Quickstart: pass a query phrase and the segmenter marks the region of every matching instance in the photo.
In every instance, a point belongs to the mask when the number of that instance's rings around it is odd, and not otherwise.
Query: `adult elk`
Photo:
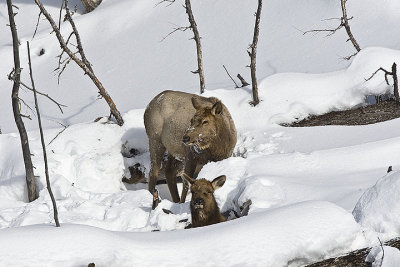
[[[167,162],[165,168],[165,174],[170,193],[174,202],[179,202],[179,195],[177,187],[177,175],[183,168],[185,173],[192,177],[196,177],[198,173],[205,164],[211,161],[219,161],[227,158],[231,156],[237,140],[235,125],[228,110],[222,102],[214,97],[207,98],[192,94],[175,91],[164,91],[155,97],[148,105],[144,114],[144,122],[149,142],[150,158],[151,164],[149,178],[149,192],[154,193],[155,187],[162,162],[166,151],[168,152]],[[185,184],[180,201],[185,201],[188,188]]]
[[[190,177],[186,174],[182,173],[183,178],[190,183],[190,190],[192,194],[190,205],[191,214],[192,220],[192,227],[200,227],[218,223],[226,221],[225,217],[221,214],[213,193],[217,189],[223,186],[226,180],[226,176],[222,175],[216,178],[211,182],[203,178],[196,180]]]

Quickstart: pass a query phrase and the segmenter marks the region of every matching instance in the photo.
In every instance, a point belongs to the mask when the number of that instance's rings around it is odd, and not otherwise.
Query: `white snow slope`
[[[366,0],[348,1],[352,29],[363,50],[349,62],[340,58],[354,52],[343,30],[328,38],[318,35],[303,35],[302,31],[336,26],[336,20],[320,21],[340,16],[339,1],[305,0],[264,1],[257,64],[261,103],[255,107],[250,106],[251,87],[236,89],[222,67],[226,65],[233,76],[240,72],[249,82],[247,47],[251,40],[256,1],[222,0],[191,1],[202,38],[207,90],[204,95],[219,97],[229,109],[238,130],[238,141],[232,158],[205,165],[199,176],[211,180],[221,174],[228,176],[225,185],[214,193],[221,211],[237,210],[248,200],[252,201],[248,216],[208,227],[184,230],[186,218],[190,223],[189,196],[183,205],[169,202],[169,193],[165,186],[160,186],[163,200],[155,210],[151,211],[152,197],[144,184],[126,185],[120,181],[130,165],[140,163],[149,174],[149,152],[142,117],[147,103],[159,92],[169,89],[198,93],[198,78],[188,71],[196,69],[195,47],[189,31],[177,33],[160,42],[174,27],[187,25],[187,18],[180,0],[168,7],[151,0],[105,0],[93,13],[83,14],[83,7],[75,0],[70,5],[78,4],[75,18],[88,57],[95,71],[123,113],[125,124],[120,127],[104,119],[94,122],[97,117],[108,115],[108,109],[103,100],[98,100],[95,87],[72,62],[57,83],[57,56],[61,51],[45,20],[41,21],[35,38],[31,41],[34,75],[38,89],[67,105],[62,115],[54,104],[41,97],[40,102],[44,122],[51,182],[58,206],[61,229],[53,226],[52,207],[46,188],[40,140],[34,114],[22,104],[22,112],[32,115],[33,121],[26,120],[39,191],[39,199],[27,204],[24,168],[19,138],[12,117],[10,96],[12,83],[5,77],[12,70],[12,49],[5,2],[0,3],[0,85],[0,129],[0,232],[0,266],[85,266],[92,261],[99,266],[299,266],[359,248],[378,244],[378,237],[383,240],[400,235],[400,225],[397,214],[400,207],[396,197],[400,190],[399,177],[400,119],[364,126],[335,126],[300,128],[283,127],[279,125],[333,110],[341,110],[363,105],[366,96],[391,93],[393,89],[385,83],[383,72],[368,81],[364,81],[381,66],[389,70],[393,62],[400,62],[399,28],[392,26],[400,20],[400,3],[395,0],[378,1]],[[32,1],[16,0],[19,10],[16,20],[20,37],[24,81],[28,82],[26,41],[32,39],[38,12]],[[46,0],[45,4],[54,17],[58,16],[60,1]],[[395,266],[398,256],[394,250],[383,266]],[[139,155],[125,159],[121,153],[132,148],[138,149]],[[31,92],[21,90],[21,97],[32,106]],[[379,265],[380,250],[370,256]],[[396,171],[384,177],[389,164]],[[67,35],[69,31],[67,24],[62,22],[63,33]],[[58,122],[69,126],[62,132]],[[163,213],[163,208],[171,210],[173,214]],[[38,56],[43,47],[46,54]]]

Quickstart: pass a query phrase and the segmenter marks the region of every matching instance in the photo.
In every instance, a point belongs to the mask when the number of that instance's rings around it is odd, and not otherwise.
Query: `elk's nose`
[[[183,135],[182,142],[186,144],[187,143],[190,141],[190,137],[186,135],[184,137]]]
[[[194,204],[197,205],[203,205],[204,204],[204,200],[201,198],[197,198],[194,200]]]

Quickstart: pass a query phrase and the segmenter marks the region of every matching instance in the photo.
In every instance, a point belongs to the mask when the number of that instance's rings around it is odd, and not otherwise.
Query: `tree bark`
[[[185,0],[185,6],[187,15],[188,13],[188,17],[190,24],[190,26],[192,30],[194,35],[193,39],[194,39],[196,43],[197,55],[198,69],[192,73],[200,75],[199,76],[200,82],[200,94],[204,93],[205,87],[205,82],[203,66],[202,57],[202,51],[200,37],[192,10],[190,0]]]
[[[20,76],[21,72],[19,52],[19,42],[14,18],[13,5],[11,0],[7,0],[8,13],[9,19],[13,42],[14,70],[13,79],[12,100],[12,104],[14,119],[18,129],[20,137],[26,174],[26,181],[27,185],[28,197],[29,202],[34,201],[37,197],[36,187],[30,150],[28,137],[22,118],[19,107],[20,105],[19,95],[20,81]]]
[[[262,6],[262,0],[258,0],[258,8],[257,8],[255,24],[254,28],[253,41],[251,45],[251,52],[249,52],[249,54],[251,61],[250,66],[251,70],[252,88],[253,98],[252,105],[256,106],[259,102],[258,89],[256,74],[256,57],[258,40],[259,32],[259,27],[261,14]]]
[[[59,221],[58,218],[58,212],[56,202],[54,196],[52,192],[49,175],[48,170],[48,165],[46,149],[43,132],[39,107],[37,99],[37,94],[34,82],[32,68],[31,62],[30,49],[29,43],[27,40],[28,59],[30,75],[32,87],[34,95],[35,106],[37,114],[38,122],[40,133],[44,161],[45,167],[45,173],[46,179],[47,189],[51,198],[52,203],[53,207],[53,216],[55,221],[56,227],[60,227]]]
[[[67,14],[67,18],[71,24],[73,28],[73,32],[77,40],[78,46],[78,50],[81,54],[82,60],[77,57],[68,47],[55,22],[39,0],[35,0],[35,2],[38,6],[42,13],[46,18],[49,22],[60,44],[61,49],[80,67],[89,77],[93,82],[98,89],[100,94],[108,104],[110,108],[111,113],[116,120],[118,125],[122,126],[124,122],[122,117],[114,102],[100,81],[95,74],[91,66],[90,62],[88,62],[83,51],[79,35],[71,17],[69,13],[67,3],[66,5]],[[66,3],[68,2],[64,0]]]

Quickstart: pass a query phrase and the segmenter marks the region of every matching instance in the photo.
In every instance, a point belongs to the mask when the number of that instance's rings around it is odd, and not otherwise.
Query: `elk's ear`
[[[197,110],[202,106],[201,100],[197,97],[192,97],[192,99],[191,99],[193,107]]]
[[[196,180],[187,175],[186,173],[182,172],[181,175],[181,177],[190,183],[191,185],[195,183]]]
[[[213,115],[220,114],[222,111],[222,105],[221,101],[216,102],[212,107],[211,110],[211,114]]]
[[[226,176],[224,175],[222,175],[214,179],[211,183],[214,189],[215,190],[223,186],[226,180]]]

